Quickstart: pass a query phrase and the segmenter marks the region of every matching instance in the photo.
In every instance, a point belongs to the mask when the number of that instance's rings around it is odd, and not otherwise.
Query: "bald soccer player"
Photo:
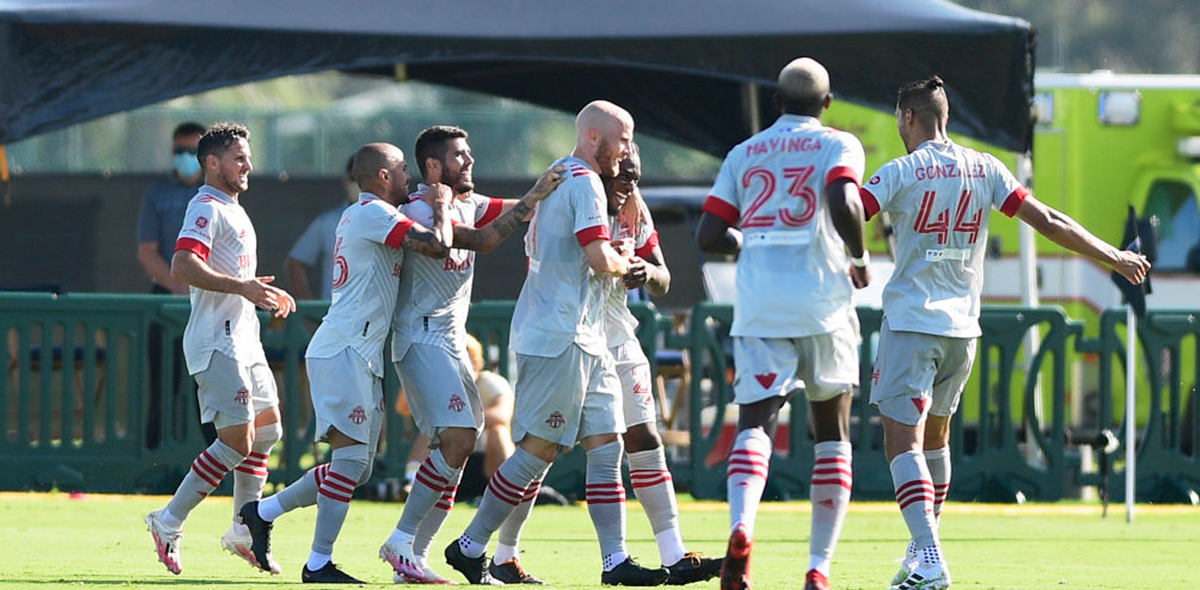
[[[492,583],[485,552],[491,537],[514,511],[525,515],[557,453],[581,443],[587,453],[587,503],[600,543],[603,565],[602,584],[659,585],[670,575],[665,568],[643,568],[630,557],[625,546],[625,494],[620,475],[624,426],[621,387],[604,334],[604,292],[609,279],[629,273],[628,254],[618,253],[610,244],[606,195],[599,174],[616,176],[620,161],[629,155],[635,122],[627,111],[607,101],[594,101],[582,109],[576,118],[577,142],[571,155],[556,162],[567,166],[567,180],[543,202],[539,202],[524,240],[530,267],[513,316],[511,345],[517,356],[518,372],[512,430],[517,449],[493,474],[473,520],[461,537],[445,548],[446,561],[474,584]]]
[[[726,157],[703,209],[696,237],[698,246],[706,252],[737,253],[737,297],[732,328],[736,374],[733,391],[739,408],[738,433],[728,459],[728,494],[732,529],[721,578],[721,590],[744,590],[750,586],[750,558],[756,513],[766,481],[778,411],[791,394],[803,386],[808,399],[816,443],[811,485],[812,514],[809,565],[804,590],[826,590],[832,556],[849,503],[852,479],[849,421],[853,387],[858,383],[859,328],[851,299],[852,289],[865,287],[869,281],[858,187],[864,169],[864,151],[853,135],[823,126],[819,118],[831,102],[829,78],[824,66],[807,57],[790,62],[781,72],[775,101],[782,114],[772,126],[734,147]]]

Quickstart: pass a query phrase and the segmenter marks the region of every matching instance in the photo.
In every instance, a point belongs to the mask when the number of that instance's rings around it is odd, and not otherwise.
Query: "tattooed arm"
[[[418,224],[409,229],[402,243],[402,247],[417,253],[434,258],[443,258],[447,256],[452,245],[453,235],[450,219],[449,210],[453,197],[452,191],[446,185],[436,184],[428,188],[429,193],[433,193],[433,228],[426,228]]]
[[[486,226],[477,229],[460,226],[453,226],[453,247],[472,250],[484,253],[490,252],[522,223],[530,218],[537,203],[552,193],[565,178],[565,167],[560,165],[546,170],[532,189],[510,207],[506,207],[504,213]]]

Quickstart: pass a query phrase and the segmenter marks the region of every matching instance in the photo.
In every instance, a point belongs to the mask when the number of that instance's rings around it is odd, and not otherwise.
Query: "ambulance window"
[[[1158,247],[1158,258],[1155,265],[1157,270],[1168,271],[1185,271],[1189,251],[1200,242],[1200,210],[1197,206],[1196,195],[1187,184],[1171,181],[1156,181],[1150,189],[1143,215],[1157,219]]]

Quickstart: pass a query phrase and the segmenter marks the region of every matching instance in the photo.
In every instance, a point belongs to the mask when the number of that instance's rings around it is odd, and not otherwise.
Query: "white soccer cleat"
[[[379,557],[391,565],[396,576],[406,578],[408,583],[437,583],[427,578],[425,571],[421,568],[419,560],[414,554],[411,542],[403,543],[396,543],[390,540],[382,545],[379,551]]]
[[[252,538],[246,524],[233,523],[230,528],[222,535],[220,542],[223,549],[243,559],[256,569],[265,570],[269,569],[260,567],[252,549]],[[281,567],[272,558],[268,564],[270,573],[275,574],[281,573]]]
[[[417,556],[418,565],[422,570],[425,577],[421,580],[415,580],[397,573],[393,572],[393,582],[396,584],[438,584],[457,585],[457,582],[443,577],[433,570],[430,566],[427,557],[423,556]]]
[[[891,585],[888,590],[947,590],[951,584],[951,578],[945,562],[934,564],[919,563],[913,568],[905,579],[898,584]]]
[[[911,541],[905,556],[899,560],[901,566],[890,582],[890,586],[897,586],[903,582],[918,564],[917,559],[917,555]]]
[[[144,519],[155,543],[156,551],[160,562],[164,564],[170,572],[177,575],[181,573],[182,567],[180,553],[180,543],[182,535],[182,529],[175,530],[168,527],[161,521],[161,514],[166,508],[150,512]]]

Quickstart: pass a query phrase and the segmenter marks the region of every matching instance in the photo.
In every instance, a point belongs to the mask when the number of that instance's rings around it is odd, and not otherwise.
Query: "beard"
[[[443,165],[445,172],[443,175],[443,184],[451,187],[455,194],[468,194],[474,191],[475,186],[472,180],[468,178],[468,175],[463,173],[461,169],[452,172]]]
[[[228,188],[233,189],[239,193],[248,190],[248,175],[244,180],[238,171],[233,171],[229,172],[222,170],[219,174],[219,178]]]
[[[594,158],[599,168],[598,172],[604,175],[615,177],[619,172],[620,162],[622,158],[620,148],[602,138],[595,152]]]

